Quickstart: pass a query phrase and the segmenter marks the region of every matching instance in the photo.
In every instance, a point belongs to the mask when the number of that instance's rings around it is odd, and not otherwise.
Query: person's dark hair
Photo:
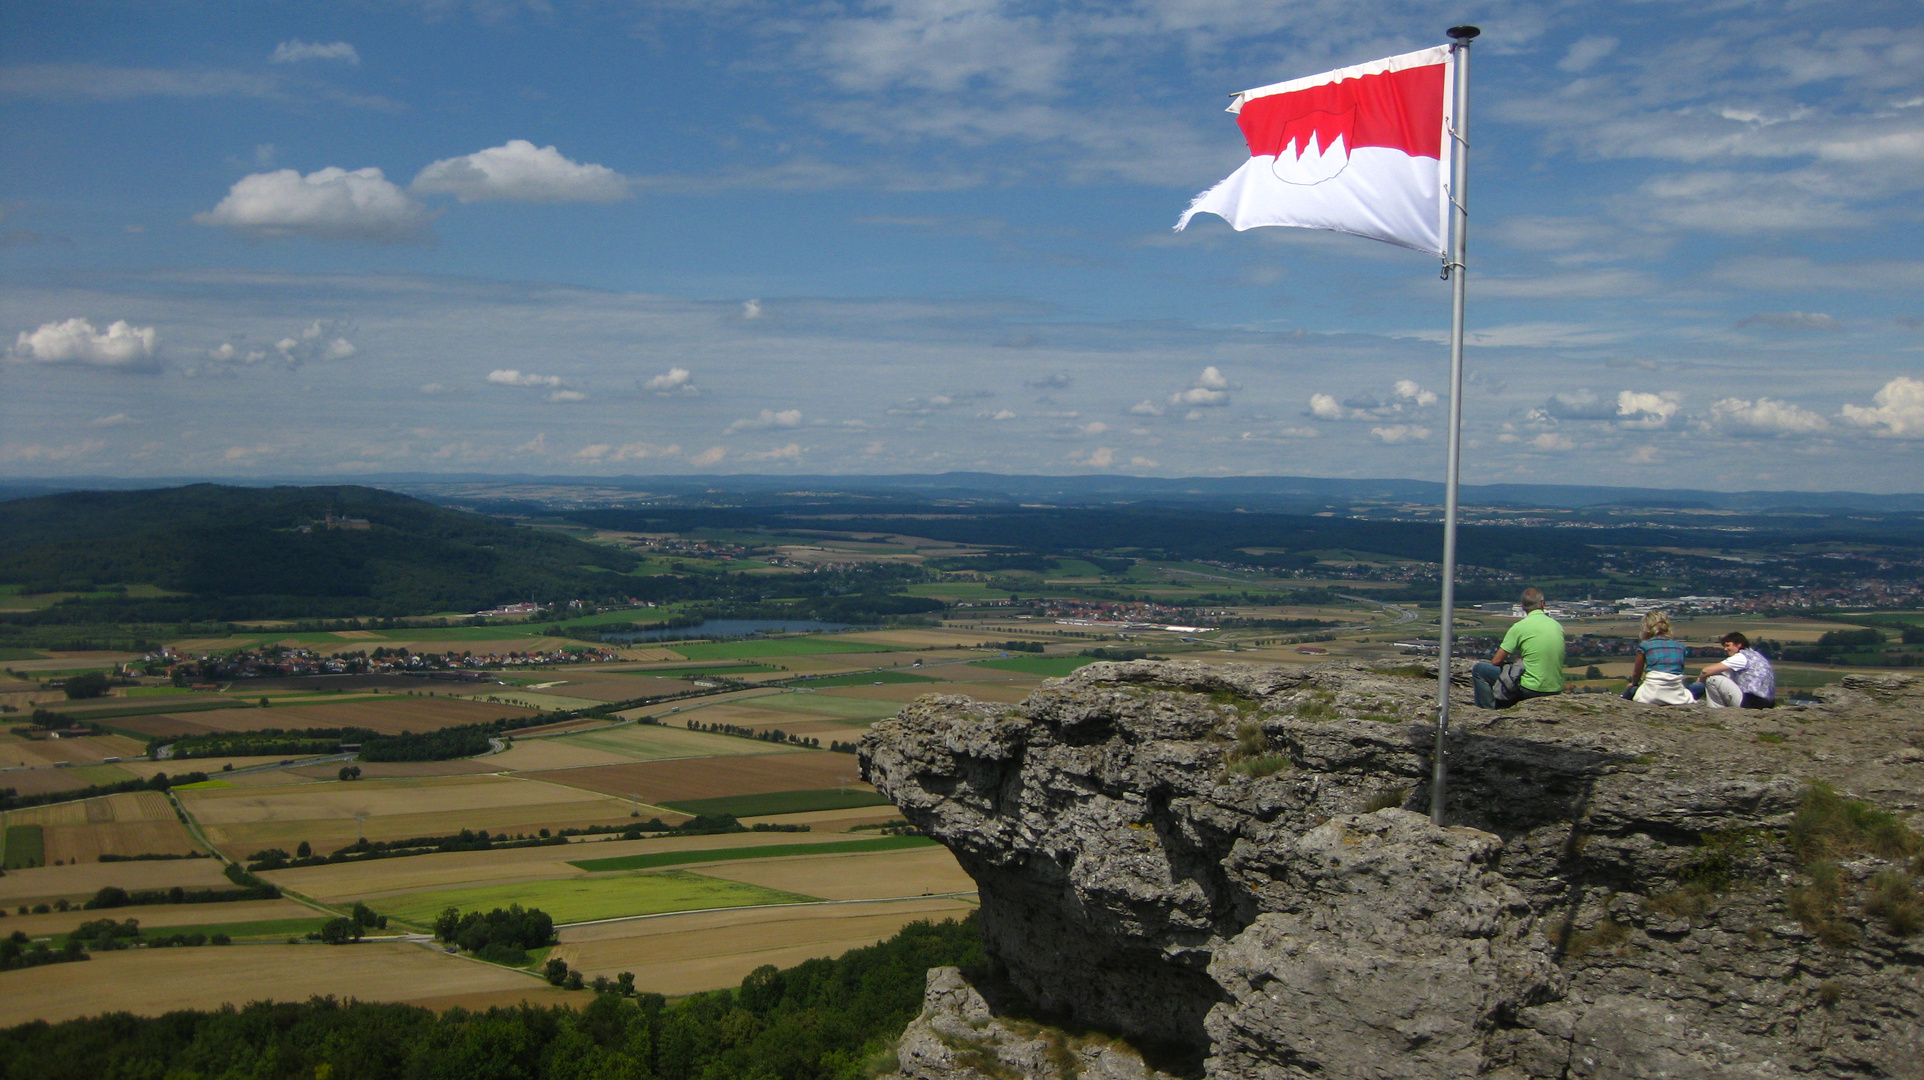
[[[1529,587],[1522,592],[1519,603],[1521,607],[1526,611],[1538,610],[1544,607],[1545,600],[1541,591],[1534,587]]]
[[[1740,632],[1733,631],[1725,634],[1718,640],[1725,643],[1733,643],[1739,646],[1740,649],[1744,648],[1748,648],[1750,644],[1746,636]]]

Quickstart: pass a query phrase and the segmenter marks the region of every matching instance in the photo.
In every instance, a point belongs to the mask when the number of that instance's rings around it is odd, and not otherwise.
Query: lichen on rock
[[[1028,1019],[1121,1036],[1173,1071],[1220,1078],[1472,1077],[1921,1076],[1924,991],[1904,905],[1917,903],[1915,836],[1902,821],[1924,790],[1924,684],[1901,676],[1847,681],[1817,704],[1765,713],[1637,705],[1604,696],[1539,698],[1497,714],[1470,709],[1462,670],[1450,737],[1450,827],[1427,820],[1435,669],[1405,662],[1280,667],[1132,661],[1096,664],[1044,685],[1018,707],[931,695],[875,726],[859,747],[865,774],[921,829],[947,845],[979,885],[989,998]],[[1816,786],[1887,823],[1884,844],[1818,851],[1791,839]],[[1001,1075],[1039,1076],[996,1058]]]

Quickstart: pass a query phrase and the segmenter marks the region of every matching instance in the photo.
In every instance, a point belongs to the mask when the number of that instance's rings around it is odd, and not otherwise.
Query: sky
[[[1447,26],[1474,22],[1464,481],[1895,492],[1924,490],[1924,12],[1916,3],[1511,2],[824,0],[346,0],[7,4],[0,70],[0,477],[334,477],[433,472],[523,475],[1002,473],[1442,478],[1447,425],[1449,290],[1434,256],[1328,232],[1173,224],[1191,199],[1248,158],[1226,101],[1232,92],[1442,43]]]

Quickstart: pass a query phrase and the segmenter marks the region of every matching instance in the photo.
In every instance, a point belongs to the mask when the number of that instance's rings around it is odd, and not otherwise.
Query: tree
[[[577,970],[570,970],[567,975],[563,984],[565,989],[572,990],[581,990],[584,986],[584,982],[582,974]]]
[[[561,986],[568,980],[570,973],[569,967],[565,961],[559,958],[551,958],[546,961],[543,972],[544,976],[551,985]]]
[[[349,918],[335,918],[325,923],[319,932],[321,942],[330,945],[343,945],[360,939],[362,935],[361,925]]]
[[[338,775],[338,779],[343,782],[357,779],[361,776],[362,770],[357,766],[342,766],[339,770]]]
[[[442,911],[436,918],[433,925],[434,936],[439,940],[451,942],[459,930],[461,919],[461,914],[457,907],[449,906]]]
[[[69,677],[65,680],[63,686],[66,698],[71,700],[95,698],[105,695],[110,682],[104,672],[90,671]]]
[[[635,981],[634,973],[625,971],[618,974],[616,978],[616,991],[624,997],[630,997],[634,995],[635,991],[634,985]]]
[[[312,854],[312,849],[310,843],[306,841],[303,841],[298,844],[295,855],[299,858],[309,858]]]
[[[388,921],[386,916],[378,915],[364,903],[357,902],[351,912],[351,917],[356,924],[364,928],[372,928],[385,929]]]

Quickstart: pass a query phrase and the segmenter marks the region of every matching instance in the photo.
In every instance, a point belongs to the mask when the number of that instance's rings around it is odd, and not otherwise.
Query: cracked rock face
[[[1924,683],[1899,676],[1849,679],[1817,705],[1763,712],[1638,705],[1600,696],[1535,699],[1498,714],[1469,707],[1466,669],[1454,674],[1449,828],[1427,820],[1435,668],[1385,662],[1290,668],[1139,662],[1092,665],[1012,706],[929,696],[873,728],[860,747],[864,773],[918,826],[947,845],[979,885],[992,1000],[1030,1017],[1120,1034],[1172,1069],[1217,1078],[1552,1077],[1924,1076],[1924,936],[1905,937],[1870,897],[1920,867],[1865,854],[1845,865],[1828,907],[1812,915],[1810,862],[1783,839],[1813,780],[1901,812],[1915,811],[1924,788]],[[998,1075],[1053,1076],[1003,1059]]]

